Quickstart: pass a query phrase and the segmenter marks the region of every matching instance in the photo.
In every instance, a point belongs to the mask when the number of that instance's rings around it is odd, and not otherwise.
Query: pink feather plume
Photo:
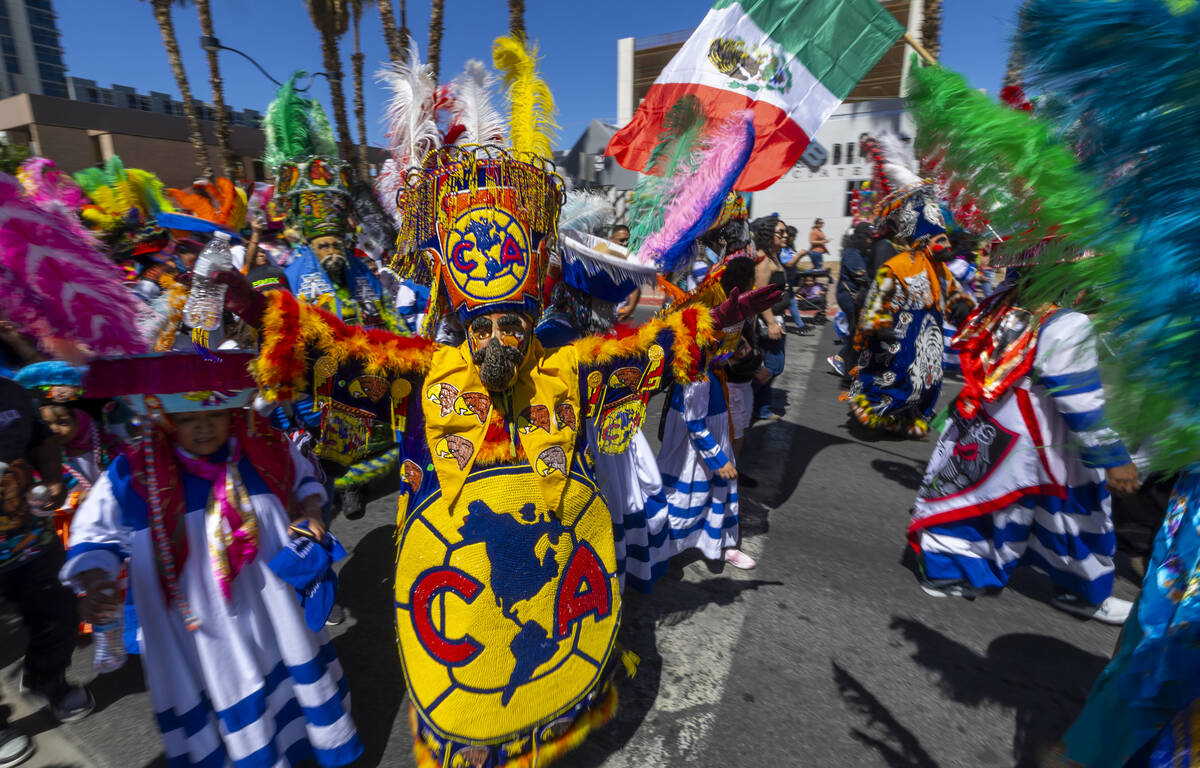
[[[64,342],[70,342],[81,356],[135,354],[148,352],[148,345],[137,333],[138,299],[123,286],[121,270],[101,253],[94,240],[77,236],[73,214],[60,209],[40,207],[22,192],[21,184],[13,177],[0,173],[0,293],[4,298],[0,313],[40,340],[43,346],[64,352]]]
[[[679,259],[688,252],[692,242],[707,231],[718,214],[726,197],[748,160],[755,141],[752,110],[735,111],[716,125],[681,171],[675,175],[663,197],[668,202],[663,213],[663,227],[647,236],[637,254],[637,260],[644,264],[655,264],[662,273],[669,274],[679,267]]]

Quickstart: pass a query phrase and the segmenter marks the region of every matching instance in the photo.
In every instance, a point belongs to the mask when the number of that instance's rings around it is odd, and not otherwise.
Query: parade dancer
[[[347,239],[351,206],[352,171],[348,164],[339,160],[331,129],[319,103],[295,91],[295,75],[280,90],[266,114],[267,162],[276,175],[275,207],[288,212],[288,221],[298,228],[304,241],[296,246],[284,274],[295,296],[334,314],[349,325],[394,330],[392,310],[382,302],[380,282],[354,252]],[[373,418],[366,409],[337,407],[336,400],[318,388],[298,396],[295,411],[315,437],[323,469],[339,499],[342,513],[351,520],[364,515],[363,485],[395,470],[398,455],[389,420]]]
[[[85,395],[130,397],[150,426],[138,447],[118,458],[96,484],[75,517],[63,580],[82,595],[86,619],[107,622],[121,610],[117,577],[125,564],[145,677],[168,762],[189,765],[254,763],[291,766],[313,760],[324,767],[352,763],[363,752],[349,710],[349,690],[327,634],[310,632],[294,588],[277,577],[267,563],[290,542],[289,527],[299,524],[319,542],[324,536],[321,507],[326,495],[310,464],[284,436],[246,407],[255,391],[247,370],[251,355],[229,353],[214,363],[186,353],[93,360],[84,379]]]
[[[479,143],[438,149],[408,173],[397,207],[404,213],[398,245],[402,255],[431,260],[439,299],[462,319],[468,338],[460,347],[347,326],[335,317],[279,292],[261,298],[236,273],[225,273],[231,310],[258,320],[264,339],[255,373],[269,397],[288,398],[313,375],[363,381],[362,405],[391,413],[403,426],[401,529],[395,579],[396,628],[409,696],[416,762],[421,767],[455,763],[504,766],[550,763],[614,715],[617,697],[610,681],[620,609],[611,516],[585,459],[582,423],[597,419],[600,444],[626,445],[643,421],[646,402],[666,376],[686,380],[697,375],[703,349],[715,341],[715,327],[731,325],[778,295],[744,294],[725,304],[715,318],[706,307],[687,308],[612,337],[588,337],[547,353],[532,333],[563,193],[561,180],[552,172],[547,124],[553,112],[549,90],[534,70],[535,55],[520,39],[500,38],[494,46],[494,61],[504,73],[513,105],[511,150]]]
[[[933,596],[974,596],[985,588],[1003,588],[1014,568],[1027,563],[1048,574],[1055,585],[1055,607],[1109,624],[1124,624],[1132,604],[1113,595],[1115,542],[1109,486],[1126,493],[1137,488],[1137,472],[1121,440],[1107,427],[1094,333],[1086,315],[1053,304],[1023,308],[1019,289],[1011,282],[980,306],[953,342],[963,365],[964,387],[951,409],[950,422],[939,438],[917,498],[908,536],[921,558],[924,592]]]
[[[949,246],[934,184],[915,175],[916,162],[898,137],[885,137],[891,152],[871,149],[875,142],[864,140],[864,150],[887,158],[876,162],[878,180],[885,193],[877,208],[878,214],[894,224],[896,253],[879,268],[858,317],[856,344],[858,359],[850,374],[853,380],[844,398],[850,401],[852,414],[862,425],[917,437],[925,436],[942,386],[943,322],[954,283],[943,262]]]

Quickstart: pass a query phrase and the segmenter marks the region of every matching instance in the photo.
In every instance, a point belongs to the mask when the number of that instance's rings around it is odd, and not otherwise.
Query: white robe
[[[189,632],[179,611],[167,604],[157,568],[153,542],[144,511],[121,508],[115,488],[130,465],[121,458],[98,482],[75,516],[63,581],[71,585],[86,570],[99,567],[115,579],[124,560],[128,568],[128,583],[138,622],[138,638],[146,682],[169,766],[247,765],[288,766],[313,757],[323,766],[345,765],[357,757],[362,750],[351,715],[348,687],[327,632],[312,633],[306,626],[295,589],[276,577],[266,565],[288,542],[288,514],[274,495],[254,491],[263,487],[244,458],[239,467],[258,521],[258,555],[234,578],[229,602],[222,596],[208,555],[204,508],[190,509],[184,516],[190,552],[178,576],[182,591],[201,626]],[[312,475],[311,465],[292,447],[296,499],[325,493]]]

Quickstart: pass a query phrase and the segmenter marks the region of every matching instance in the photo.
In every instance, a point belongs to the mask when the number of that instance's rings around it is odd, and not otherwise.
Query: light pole
[[[238,54],[250,62],[266,77],[277,86],[282,87],[282,83],[268,73],[257,61],[246,53],[238,49],[222,45],[217,37],[204,35],[200,37],[200,47],[206,51],[213,51],[224,50]],[[316,72],[311,75],[307,84],[302,88],[297,88],[297,92],[306,92],[310,87],[317,76],[329,78],[325,72]]]

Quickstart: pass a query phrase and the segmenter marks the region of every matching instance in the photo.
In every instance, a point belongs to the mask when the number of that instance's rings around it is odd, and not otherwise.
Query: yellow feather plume
[[[537,47],[511,35],[495,39],[493,46],[493,61],[496,68],[502,72],[510,104],[510,137],[513,151],[519,156],[523,154],[536,155],[547,160],[552,159],[552,143],[557,125],[555,121],[556,112],[553,97],[547,84],[536,72]]]

